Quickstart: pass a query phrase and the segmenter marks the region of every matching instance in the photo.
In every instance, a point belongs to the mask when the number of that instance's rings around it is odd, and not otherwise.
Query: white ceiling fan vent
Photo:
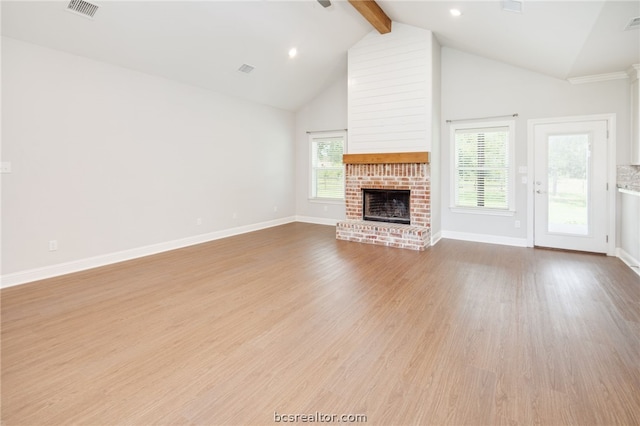
[[[631,30],[640,28],[640,17],[636,17],[631,19],[624,29],[625,30]]]
[[[67,7],[67,11],[89,18],[93,18],[99,7],[98,5],[89,2],[84,0],[70,0],[70,1]]]
[[[255,67],[252,66],[247,64],[242,64],[238,70],[239,71],[247,74],[253,71]]]

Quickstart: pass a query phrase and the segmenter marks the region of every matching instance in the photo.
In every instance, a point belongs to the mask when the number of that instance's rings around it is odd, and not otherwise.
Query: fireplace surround
[[[346,220],[338,222],[336,229],[336,239],[416,250],[425,250],[430,244],[430,168],[427,152],[420,153],[358,154],[345,154],[343,161],[345,165],[345,186]],[[402,191],[410,191],[410,199],[409,206],[410,220],[409,224],[377,222],[364,219],[362,198],[363,189]]]

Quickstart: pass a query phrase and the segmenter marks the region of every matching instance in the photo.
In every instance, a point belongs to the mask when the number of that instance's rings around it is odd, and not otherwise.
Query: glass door
[[[605,253],[607,249],[607,183],[606,179],[607,157],[607,121],[596,121],[574,122],[535,125],[534,131],[535,143],[535,171],[534,186],[535,194],[534,245],[539,246]]]

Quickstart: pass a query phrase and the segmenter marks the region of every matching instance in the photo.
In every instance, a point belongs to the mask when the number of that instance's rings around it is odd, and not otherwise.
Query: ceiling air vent
[[[509,12],[522,13],[523,4],[523,0],[503,0],[502,3],[502,10],[505,11]]]
[[[252,66],[247,64],[242,64],[238,70],[239,71],[247,74],[253,71],[255,67]]]
[[[631,30],[640,28],[640,17],[635,17],[637,18],[632,18],[629,22],[625,27],[624,30]]]
[[[89,18],[93,18],[99,7],[99,6],[91,3],[84,0],[71,0],[67,6],[67,10],[73,13]]]

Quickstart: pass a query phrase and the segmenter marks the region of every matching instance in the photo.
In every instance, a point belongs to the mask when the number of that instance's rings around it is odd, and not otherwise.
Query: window
[[[467,124],[452,125],[451,130],[453,145],[453,174],[452,207],[469,211],[475,211],[485,213],[502,213],[513,212],[514,188],[514,172],[513,168],[514,148],[514,125],[513,121],[499,123]]]
[[[338,132],[317,132],[309,134],[311,157],[311,182],[310,197],[313,199],[335,199],[340,200],[345,198],[344,169],[342,159],[346,146],[346,132],[342,131]]]

